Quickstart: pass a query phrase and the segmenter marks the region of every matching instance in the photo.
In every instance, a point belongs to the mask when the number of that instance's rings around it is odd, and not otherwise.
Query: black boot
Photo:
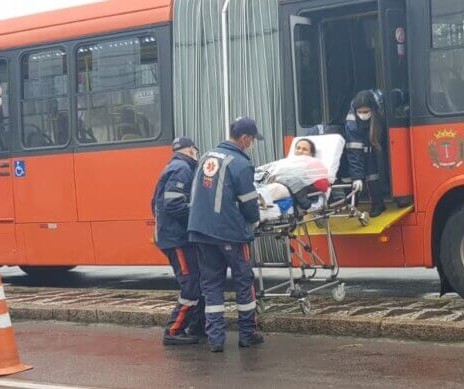
[[[369,193],[372,204],[370,215],[373,218],[378,216],[386,210],[386,208],[383,199],[383,195],[382,182],[379,180],[372,181],[367,181]]]
[[[254,332],[250,337],[244,338],[239,339],[239,347],[248,347],[259,344],[264,342],[264,337],[260,334],[258,332]]]
[[[369,213],[370,217],[372,217],[373,218],[378,216],[386,210],[386,208],[384,204],[382,202],[381,204],[377,204],[373,205],[370,212]]]
[[[183,331],[175,335],[172,335],[168,332],[170,331],[165,331],[163,338],[163,345],[182,345],[195,344],[199,342],[199,336],[187,334]]]

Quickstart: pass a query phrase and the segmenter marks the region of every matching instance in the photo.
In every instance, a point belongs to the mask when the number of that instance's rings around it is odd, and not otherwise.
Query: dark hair
[[[314,157],[316,152],[316,148],[314,142],[308,139],[304,138],[296,142],[295,147],[301,142],[303,141],[307,142],[310,146],[310,156]]]
[[[356,110],[362,107],[366,107],[370,108],[372,112],[372,116],[370,120],[369,129],[369,139],[372,146],[379,152],[382,148],[381,143],[383,128],[383,121],[379,111],[379,107],[372,91],[364,90],[357,93],[352,103],[353,108]]]
[[[378,106],[374,96],[372,92],[368,90],[364,90],[357,93],[357,94],[354,98],[352,104],[354,109],[357,109],[363,107],[368,107],[372,109],[377,111],[378,110]]]

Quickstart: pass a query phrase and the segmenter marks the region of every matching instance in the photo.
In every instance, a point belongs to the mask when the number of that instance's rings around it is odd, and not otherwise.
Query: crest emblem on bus
[[[433,165],[437,168],[447,168],[451,169],[456,168],[462,165],[464,158],[464,142],[463,138],[459,137],[457,130],[447,129],[443,129],[434,133],[434,137],[430,140],[428,149]]]

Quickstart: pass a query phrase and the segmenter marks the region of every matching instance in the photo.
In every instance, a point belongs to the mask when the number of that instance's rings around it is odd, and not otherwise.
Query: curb
[[[260,328],[266,332],[362,337],[367,338],[393,338],[428,341],[455,342],[464,341],[464,302],[460,299],[384,299],[380,301],[376,299],[347,299],[342,303],[335,303],[329,296],[313,295],[311,301],[312,311],[307,315],[300,314],[298,305],[294,299],[273,300],[269,307],[259,318]],[[7,290],[9,310],[12,320],[50,320],[83,323],[94,323],[143,326],[164,326],[177,299],[176,293],[163,291],[85,290],[48,288],[32,289],[9,286]],[[231,302],[233,295],[226,295],[226,316],[228,328],[237,329],[237,313],[235,305]]]

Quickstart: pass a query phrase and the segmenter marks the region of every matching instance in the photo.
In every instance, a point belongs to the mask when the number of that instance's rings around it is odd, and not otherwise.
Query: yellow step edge
[[[363,227],[357,218],[339,217],[334,217],[330,218],[330,223],[332,235],[374,235],[381,234],[386,229],[390,227],[397,222],[413,211],[413,205],[403,208],[399,208],[392,204],[387,204],[387,209],[379,216],[375,218],[370,218],[369,224]],[[308,222],[307,224],[310,236],[325,235],[325,229],[317,227],[314,222]],[[300,227],[298,231],[298,235],[304,235],[302,227]],[[360,210],[366,210],[366,207],[360,206]],[[306,216],[309,220],[310,215]]]

